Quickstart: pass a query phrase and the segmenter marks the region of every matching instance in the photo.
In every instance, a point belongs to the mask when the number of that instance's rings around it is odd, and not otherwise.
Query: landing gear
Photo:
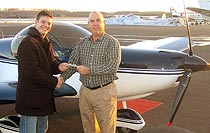
[[[10,116],[6,116],[0,119],[0,133],[19,133],[19,126],[20,118],[19,116],[11,115]]]
[[[120,109],[117,111],[117,133],[137,133],[137,131],[143,128],[145,124],[145,121],[144,120],[138,112],[132,109],[130,109],[125,106],[126,108]]]
[[[134,130],[127,128],[121,127],[117,127],[117,133],[138,133],[136,132],[138,131]]]

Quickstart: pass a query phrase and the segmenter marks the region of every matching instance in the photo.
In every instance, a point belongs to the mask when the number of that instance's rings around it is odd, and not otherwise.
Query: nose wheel
[[[117,127],[117,133],[138,133],[136,132],[138,131],[134,130],[128,128],[122,127]]]
[[[132,109],[128,108],[127,109],[126,101],[123,102],[123,107],[122,109],[118,109],[117,112],[117,133],[137,133],[137,131],[141,129],[145,126],[145,122],[141,115],[136,111]]]

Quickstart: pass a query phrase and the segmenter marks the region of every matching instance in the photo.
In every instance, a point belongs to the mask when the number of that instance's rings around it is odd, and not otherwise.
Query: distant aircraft
[[[170,10],[171,18],[173,22],[181,24],[181,25],[185,25],[185,18],[184,13],[179,13],[172,7],[170,7]]]
[[[200,25],[205,23],[205,21],[208,21],[204,16],[199,13],[194,12],[190,11],[187,12],[188,17],[188,21],[190,25]],[[185,18],[186,20],[185,16],[185,13],[183,12],[179,13],[172,7],[171,6],[170,10],[172,18],[172,20],[183,25],[185,25]]]
[[[172,38],[167,38],[149,42],[140,42],[127,46],[122,46],[122,60],[117,75],[119,76],[119,80],[115,81],[118,89],[118,100],[122,102],[123,108],[118,110],[117,119],[117,128],[118,132],[135,133],[145,126],[145,122],[141,115],[136,111],[127,107],[126,101],[129,100],[142,98],[162,90],[164,90],[178,86],[175,102],[169,120],[169,125],[173,120],[177,110],[187,87],[190,82],[191,74],[199,71],[210,70],[210,64],[203,59],[195,55],[189,54],[182,52],[190,47],[188,38],[184,38],[170,37]],[[9,104],[15,102],[15,95],[18,82],[17,57],[17,50],[21,40],[26,36],[29,27],[34,25],[30,25],[22,30],[13,37],[0,39],[0,104]],[[76,25],[64,23],[57,23],[55,22],[50,33],[48,35],[52,42],[53,42],[54,52],[57,58],[62,61],[68,61],[69,55],[78,41],[85,36],[90,35],[88,31],[83,28]],[[81,83],[79,80],[79,73],[75,73],[72,77],[67,80],[61,89],[55,89],[55,96],[66,96],[74,98],[79,98],[79,91]],[[10,116],[0,119],[0,131],[3,133],[19,133],[19,116]]]
[[[198,13],[197,17],[198,21],[199,19],[201,24],[203,22],[209,23],[210,21],[210,1],[208,0],[198,0],[199,4],[199,8],[195,7],[187,7],[188,10],[195,12],[195,13],[193,14]],[[203,21],[200,21],[202,20],[203,18]]]

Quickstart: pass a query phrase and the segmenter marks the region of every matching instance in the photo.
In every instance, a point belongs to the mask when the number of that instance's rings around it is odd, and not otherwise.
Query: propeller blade
[[[171,126],[173,120],[178,109],[183,97],[185,93],[191,78],[191,71],[185,71],[185,72],[179,84],[175,99],[174,103],[170,117],[169,122],[168,121],[167,126]]]
[[[189,55],[192,56],[193,56],[192,43],[191,37],[190,34],[190,29],[188,20],[188,16],[185,5],[185,1],[183,0],[183,2],[185,14],[186,23],[187,33],[189,41]]]

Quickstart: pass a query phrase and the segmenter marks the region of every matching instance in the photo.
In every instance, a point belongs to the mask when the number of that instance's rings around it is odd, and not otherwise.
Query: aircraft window
[[[61,60],[62,52],[63,45],[62,44],[53,34],[49,33],[48,36],[48,37],[51,41],[53,46],[54,51],[54,55],[57,56],[55,57]]]
[[[51,33],[48,33],[48,38],[51,38],[49,39],[58,45],[63,48],[63,44]]]
[[[58,46],[56,44],[53,40],[52,43],[54,51],[54,55],[58,58],[61,56],[62,56],[61,48]]]
[[[70,49],[75,46],[80,39],[88,35],[90,35],[90,32],[79,26],[71,24],[55,22],[53,25],[51,30],[48,36],[52,42],[53,43],[54,53],[55,55],[58,59],[63,58],[67,59],[68,56],[70,52]],[[11,50],[12,54],[16,59],[17,55],[17,50],[21,40],[26,36],[29,28],[30,27],[34,26],[34,24],[32,25],[30,25],[22,30],[16,35],[12,41],[11,46]]]
[[[51,33],[61,42],[62,42],[63,47],[66,48],[71,48],[75,46],[80,39],[88,35],[90,35],[90,32],[83,28],[79,26],[67,23],[61,23],[57,22],[59,23],[54,23],[50,32]]]

